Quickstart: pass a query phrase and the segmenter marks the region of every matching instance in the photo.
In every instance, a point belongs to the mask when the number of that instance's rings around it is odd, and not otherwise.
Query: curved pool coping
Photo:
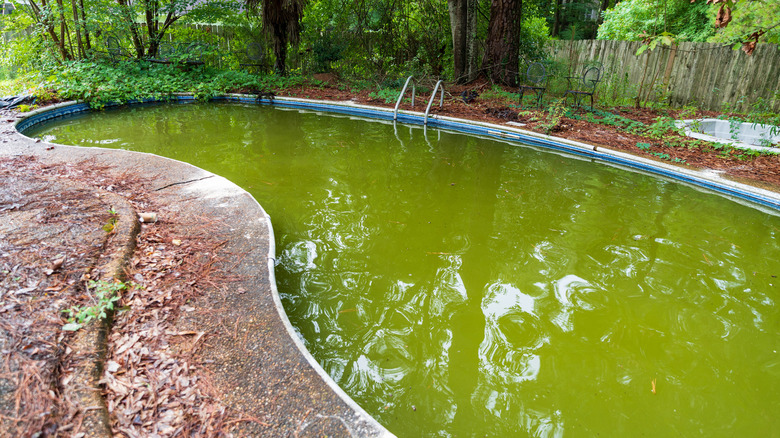
[[[451,130],[492,138],[505,142],[527,145],[586,158],[600,163],[617,166],[670,179],[720,194],[733,200],[764,211],[770,214],[780,214],[780,193],[759,188],[725,179],[715,172],[687,169],[621,152],[573,141],[540,134],[508,126],[435,115],[428,117],[427,127]],[[278,316],[293,344],[320,378],[338,398],[352,410],[353,417],[348,428],[350,436],[393,436],[343,391],[318,363],[307,349],[290,322],[282,305],[276,284],[274,271],[276,258],[273,231],[270,217],[262,208],[258,200],[254,200],[267,232],[268,244],[267,265],[269,285]],[[217,97],[213,100],[271,105],[283,108],[343,114],[358,117],[385,120],[393,123],[393,109],[360,105],[350,102],[335,102],[293,98],[258,99],[253,96],[231,94]],[[79,113],[92,111],[87,103],[66,102],[30,112],[14,123],[15,134],[30,142],[37,142],[23,135],[28,128],[46,121]],[[424,113],[400,110],[397,122],[424,126]],[[191,95],[176,94],[174,100],[184,103],[196,101]],[[219,177],[234,191],[253,198],[247,192],[223,178]],[[144,100],[130,103],[147,103],[155,100]],[[197,167],[204,174],[214,175]],[[147,157],[157,157],[152,154],[142,154]],[[177,161],[163,157],[164,160]],[[248,223],[252,218],[246,217]],[[93,148],[102,151],[106,149]]]

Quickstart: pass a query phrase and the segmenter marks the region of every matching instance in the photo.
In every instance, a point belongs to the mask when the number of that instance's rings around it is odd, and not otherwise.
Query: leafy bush
[[[370,98],[383,100],[387,103],[395,103],[397,100],[400,93],[400,89],[385,88],[381,88],[374,92],[368,93]],[[404,100],[405,101],[411,102],[411,94],[409,94],[411,90],[407,90],[407,96]]]
[[[662,32],[669,32],[676,35],[679,41],[705,41],[715,33],[712,23],[714,15],[706,2],[697,2],[692,4],[687,0],[661,0],[657,1],[635,0],[625,0],[617,3],[614,7],[603,12],[604,21],[598,29],[598,39],[637,41],[644,39],[648,35],[658,34]]]
[[[63,98],[88,101],[93,108],[100,108],[110,102],[122,103],[150,98],[163,100],[178,92],[192,92],[198,100],[207,100],[217,95],[236,90],[255,92],[266,90],[277,90],[300,85],[307,80],[299,76],[282,77],[275,75],[256,76],[243,71],[223,70],[206,67],[184,70],[174,65],[156,64],[143,61],[129,61],[111,64],[82,61],[67,63],[48,77],[48,87],[56,88]]]

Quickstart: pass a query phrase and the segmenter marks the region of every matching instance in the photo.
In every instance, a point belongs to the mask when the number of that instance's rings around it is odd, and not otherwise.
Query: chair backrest
[[[178,48],[178,44],[171,42],[166,41],[162,41],[159,45],[158,54],[161,58],[165,59],[174,55],[177,54]]]
[[[262,60],[264,53],[263,47],[261,43],[257,41],[252,41],[247,44],[246,53],[248,60],[256,62]]]
[[[529,83],[535,84],[537,85],[545,81],[547,76],[546,69],[542,63],[538,62],[531,63],[526,71],[526,81]]]
[[[112,34],[108,34],[105,38],[106,51],[112,63],[113,62],[117,62],[124,54],[118,38]]]
[[[582,84],[584,88],[588,89],[593,90],[601,79],[602,72],[600,67],[593,66],[591,67],[586,67],[583,73],[582,80]]]
[[[208,45],[204,42],[198,41],[194,41],[188,45],[182,50],[187,56],[187,61],[202,61],[203,53],[208,50]]]

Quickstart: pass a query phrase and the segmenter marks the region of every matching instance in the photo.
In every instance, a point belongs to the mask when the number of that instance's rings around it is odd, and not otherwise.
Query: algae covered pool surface
[[[397,436],[777,436],[780,430],[780,269],[780,217],[681,184],[566,155],[462,134],[262,106],[231,104],[166,104],[100,112],[48,124],[28,133],[57,143],[121,148],[149,152],[185,161],[224,176],[249,191],[271,215],[277,241],[277,282],[285,309],[313,356],[346,392]]]

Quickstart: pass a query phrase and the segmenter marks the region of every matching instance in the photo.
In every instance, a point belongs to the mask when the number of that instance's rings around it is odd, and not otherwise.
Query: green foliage
[[[397,100],[400,93],[400,89],[386,88],[381,88],[374,92],[369,93],[370,98],[383,100],[387,103],[395,103]],[[403,100],[411,102],[411,94]]]
[[[656,118],[653,124],[646,128],[645,134],[651,137],[660,139],[669,134],[676,134],[683,135],[684,131],[676,125],[675,120],[670,117],[662,117],[664,116]]]
[[[631,82],[627,72],[621,76],[617,75],[605,75],[603,83],[599,85],[600,90],[598,94],[599,105],[606,107],[614,107],[627,106],[633,103],[638,90],[637,85]]]
[[[666,153],[658,152],[650,152],[651,155],[655,156],[664,160],[668,160],[670,159],[670,155]]]
[[[302,41],[307,53],[307,65],[311,65],[314,71],[326,71],[331,68],[344,78],[376,78],[378,83],[388,76],[392,78],[412,74],[419,76],[442,76],[449,67],[450,56],[448,52],[451,42],[447,1],[441,0],[404,1],[369,0],[361,2],[347,2],[340,0],[310,0],[307,5],[304,16]]]
[[[652,51],[656,49],[658,45],[671,46],[675,42],[676,38],[673,34],[666,32],[661,33],[661,34],[651,37],[646,38],[643,45],[637,50],[636,55],[637,56],[641,55],[644,51],[648,50]]]
[[[491,89],[483,92],[480,97],[487,100],[495,100],[502,101],[508,105],[517,104],[518,98],[519,98],[518,93],[514,92],[510,92],[503,89],[499,85],[494,85]]]
[[[91,280],[87,283],[88,289],[92,289],[94,295],[91,299],[93,304],[89,306],[74,306],[68,309],[62,311],[67,317],[67,323],[61,329],[65,331],[76,331],[93,320],[105,320],[108,316],[115,308],[116,304],[121,298],[120,292],[130,287],[138,288],[138,286],[131,283],[126,283],[116,280],[113,282],[101,281],[93,281]]]
[[[711,11],[709,5],[702,1],[691,4],[689,0],[624,0],[617,3],[614,7],[603,12],[604,21],[598,29],[597,39],[639,41],[650,35],[655,35],[665,32],[676,35],[679,41],[705,41],[714,34],[714,15]]]
[[[649,143],[639,142],[635,146],[641,150],[645,151],[649,150],[651,146]]]
[[[761,42],[780,44],[780,7],[780,2],[773,0],[756,0],[754,1],[741,1],[733,3],[732,20],[725,28],[720,29],[708,40],[714,42],[735,43],[735,49],[740,47],[748,36],[759,30],[767,30],[761,37]],[[720,5],[714,3],[710,8],[710,15],[714,16]],[[703,0],[696,3],[704,3]]]
[[[521,25],[520,36],[520,55],[525,58],[535,60],[546,58],[545,48],[549,38],[549,30],[546,19],[540,16],[533,15],[528,13],[530,11],[525,11]]]
[[[58,89],[62,98],[88,101],[93,108],[101,108],[107,103],[125,103],[132,100],[153,99],[163,100],[178,92],[191,92],[200,100],[207,100],[217,95],[237,89],[253,92],[253,90],[277,90],[300,85],[306,81],[299,76],[282,77],[275,75],[256,76],[243,71],[221,70],[205,67],[183,70],[173,65],[157,64],[140,61],[125,61],[114,65],[94,62],[77,62],[67,63],[49,77],[49,86]]]
[[[38,33],[40,29],[29,16],[19,13],[9,16],[1,16],[0,21],[0,26],[8,39],[0,47],[0,79],[10,80],[22,75],[29,74],[38,70],[47,68],[56,64],[56,58],[49,42],[40,38]]]
[[[595,37],[597,25],[597,22],[591,14],[598,8],[598,3],[586,0],[574,0],[560,3],[560,15],[563,30],[559,32],[558,36],[560,39],[567,40],[591,39]],[[554,13],[554,9],[550,11],[550,16]]]
[[[544,121],[538,125],[543,129],[547,135],[556,130],[567,111],[567,109],[563,99],[558,99],[551,104],[547,111],[547,115]]]
[[[618,128],[632,134],[640,135],[644,135],[647,128],[645,124],[610,112],[597,109],[595,109],[591,112],[584,115],[584,119],[589,122]],[[572,115],[573,118],[583,119],[581,116]]]
[[[332,63],[342,59],[342,55],[346,47],[346,42],[336,37],[333,31],[321,33],[319,38],[315,39],[312,45],[315,72],[326,72],[330,71],[332,67]]]

